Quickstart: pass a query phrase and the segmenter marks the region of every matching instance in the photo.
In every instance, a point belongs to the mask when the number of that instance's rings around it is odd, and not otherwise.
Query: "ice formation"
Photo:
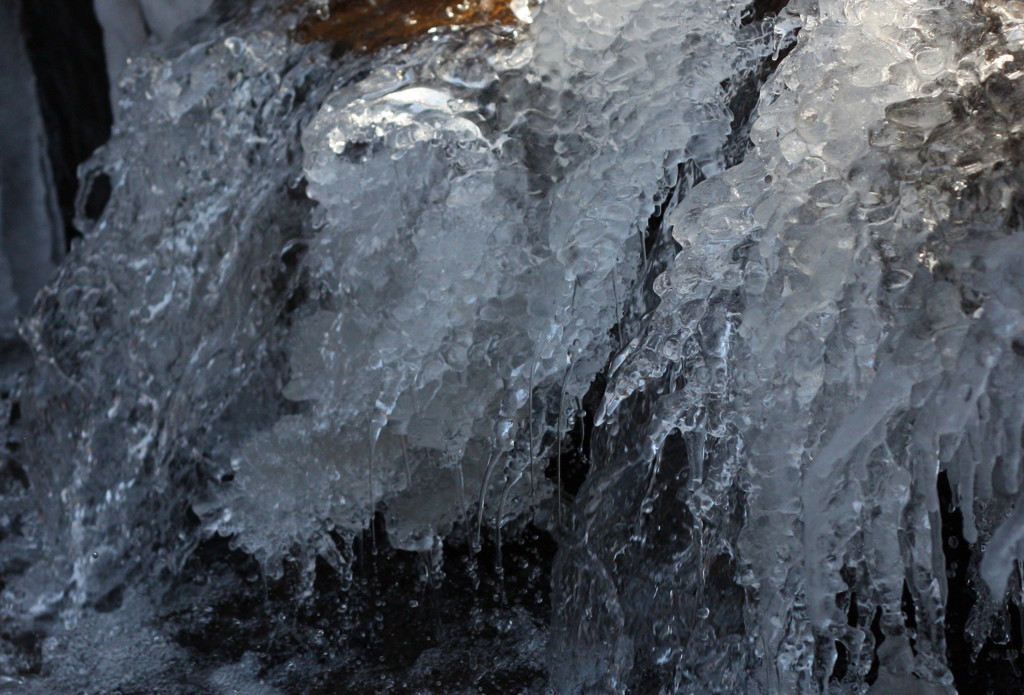
[[[40,692],[80,687],[88,672],[101,692],[158,681],[161,687],[275,693],[252,651],[185,679],[183,639],[166,636],[159,594],[207,538],[218,535],[257,560],[266,582],[298,565],[298,601],[315,601],[318,560],[348,575],[356,539],[380,512],[393,547],[422,552],[437,572],[451,528],[544,524],[558,540],[551,635],[514,611],[494,611],[495,628],[532,668],[549,639],[549,681],[520,691],[569,693],[953,693],[947,634],[948,564],[940,486],[947,484],[973,553],[967,571],[975,600],[965,630],[973,649],[1015,639],[1005,606],[1021,606],[1024,311],[1020,182],[1024,11],[1019,3],[951,0],[795,0],[777,17],[754,19],[745,0],[552,0],[508,3],[513,15],[396,41],[362,38],[346,48],[312,40],[303,12],[330,19],[331,3],[139,2],[98,2],[113,72],[123,62],[114,136],[81,171],[83,235],[22,328],[36,361],[4,403],[11,423],[11,459],[0,471],[2,578],[0,677]],[[585,424],[584,394],[606,378],[608,387],[588,441],[590,472],[574,500],[560,488],[566,434]],[[734,108],[771,68],[749,131]],[[33,667],[17,661],[14,635],[45,634]],[[105,176],[114,193],[95,220],[84,201]],[[425,651],[411,672],[448,668],[442,647]],[[194,600],[211,602],[225,589],[211,581]]]
[[[639,406],[627,407],[641,388],[658,395],[646,406],[649,420],[624,451],[619,439],[581,502],[580,540],[562,577],[568,608],[562,627],[590,660],[567,672],[568,684],[600,678],[608,690],[621,691],[639,659],[685,692],[858,692],[873,667],[878,669],[872,692],[950,692],[944,626],[946,575],[937,488],[940,470],[948,475],[965,518],[964,537],[984,550],[984,559],[970,570],[982,596],[972,621],[977,649],[985,639],[1020,558],[1020,505],[1012,512],[1021,484],[1021,314],[1017,120],[1020,19],[1019,7],[989,7],[1000,19],[962,2],[822,2],[806,16],[801,41],[765,89],[751,136],[754,146],[743,163],[693,189],[670,219],[681,251],[654,284],[662,303],[619,359],[602,415],[622,431],[635,430]],[[687,506],[674,544],[646,548],[642,529],[656,527],[660,495],[675,492]],[[660,452],[672,432],[680,435],[687,465],[682,480],[665,483]],[[632,641],[651,615],[663,616],[639,649]],[[651,582],[670,599],[637,598],[639,587]],[[717,640],[720,652],[708,653],[707,641]]]
[[[714,169],[730,127],[723,81],[749,70],[770,43],[752,29],[738,51],[740,3],[699,9],[675,2],[623,5],[596,24],[582,8],[547,4],[524,35],[486,28],[446,34],[370,57],[331,63],[326,47],[294,42],[280,13],[258,5],[230,16],[202,41],[191,34],[131,62],[122,82],[114,137],[83,172],[85,186],[107,174],[115,193],[100,220],[81,219],[87,239],[40,299],[26,332],[38,358],[23,410],[27,442],[48,442],[24,455],[41,463],[33,488],[42,500],[39,528],[61,552],[21,578],[33,590],[11,592],[27,605],[100,600],[135,570],[138,546],[161,545],[159,523],[137,524],[138,509],[169,526],[192,505],[209,531],[230,535],[275,573],[288,555],[342,562],[330,533],[355,534],[384,500],[394,543],[405,548],[431,547],[445,527],[476,506],[480,515],[516,514],[552,488],[534,469],[605,360],[623,299],[642,268],[641,229],[684,155]],[[214,481],[203,494],[174,495],[191,465]],[[70,566],[74,590],[65,592],[60,566]],[[691,16],[680,28],[666,32],[667,17]],[[620,79],[605,85],[603,70],[615,70]],[[311,220],[305,193],[320,205]],[[718,27],[704,35],[692,33],[695,26]],[[682,51],[661,50],[688,39]]]
[[[377,502],[386,500],[392,541],[402,547],[431,547],[438,532],[477,504],[481,513],[514,515],[536,499],[538,485],[548,486],[535,469],[555,435],[567,427],[563,410],[574,407],[610,354],[612,329],[642,266],[641,230],[684,155],[714,168],[730,128],[723,81],[747,69],[768,43],[750,41],[745,61],[735,50],[740,3],[698,9],[676,1],[619,6],[598,25],[572,4],[544,6],[528,34],[505,46],[484,29],[457,41],[426,42],[331,94],[302,135],[308,195],[319,204],[317,233],[307,254],[321,305],[295,320],[285,397],[311,405],[256,436],[238,453],[236,486],[245,496],[226,509],[232,516],[219,524],[257,552],[285,550],[288,544],[269,536],[308,519],[295,540],[301,540],[326,518],[340,531],[361,529]],[[282,496],[282,480],[292,475],[299,449],[305,483],[318,493],[313,507],[307,495]],[[673,52],[666,49],[691,35],[693,26],[721,27]],[[681,18],[676,32],[663,29],[669,16]],[[622,77],[609,85],[601,77],[608,68]],[[267,514],[285,516],[286,525],[272,523]],[[681,81],[659,79],[673,73],[688,75]]]

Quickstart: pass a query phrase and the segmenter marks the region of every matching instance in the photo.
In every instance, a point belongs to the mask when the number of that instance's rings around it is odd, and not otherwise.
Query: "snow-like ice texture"
[[[273,559],[326,529],[350,534],[365,526],[376,504],[386,502],[389,536],[398,547],[425,550],[435,546],[447,527],[474,506],[487,519],[513,517],[549,488],[539,462],[560,438],[589,385],[613,348],[612,330],[643,265],[643,232],[660,196],[675,183],[676,168],[686,157],[713,172],[719,169],[732,118],[722,83],[752,69],[771,44],[758,26],[740,30],[741,2],[551,0],[536,9],[532,24],[515,42],[487,28],[433,40],[392,56],[361,80],[333,91],[302,137],[309,194],[319,204],[318,231],[307,256],[319,303],[296,319],[285,396],[305,404],[302,412],[285,416],[238,451],[234,489],[216,528],[235,534],[248,550]]]
[[[15,320],[29,310],[36,292],[52,275],[63,254],[63,230],[58,210],[33,72],[21,34],[20,23],[20,2],[8,1],[0,9],[0,149],[0,333],[9,337],[15,331]]]
[[[952,693],[944,633],[947,570],[940,536],[939,474],[945,470],[965,519],[964,537],[979,551],[970,571],[980,596],[967,630],[977,647],[1002,623],[997,618],[1011,573],[1016,578],[1009,598],[1020,603],[1019,562],[1024,550],[1021,449],[1024,414],[1024,231],[1021,226],[1022,12],[1019,3],[966,4],[957,0],[823,0],[803,10],[801,41],[764,90],[751,135],[755,148],[740,165],[697,186],[670,218],[681,252],[655,283],[661,306],[618,359],[601,416],[610,433],[578,505],[578,540],[563,551],[557,585],[565,609],[556,621],[570,646],[557,661],[560,686],[567,692],[620,692],[652,673],[681,692],[815,693],[864,692],[874,657],[879,668],[871,693]],[[884,641],[877,645],[871,627],[875,619]]]

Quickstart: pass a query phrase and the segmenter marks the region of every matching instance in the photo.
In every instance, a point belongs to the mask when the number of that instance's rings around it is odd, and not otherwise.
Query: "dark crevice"
[[[607,383],[606,373],[598,373],[577,409],[575,421],[570,423],[571,427],[563,439],[559,453],[549,459],[544,471],[548,480],[560,486],[560,494],[569,498],[575,498],[590,469],[590,460],[591,444],[595,416],[603,398]]]
[[[49,155],[67,242],[79,235],[73,224],[78,183],[77,168],[110,136],[112,117],[101,29],[94,13],[92,0],[25,0],[22,4],[22,25],[28,51],[35,75],[40,108],[47,133]],[[101,196],[91,201],[93,214]]]
[[[841,640],[836,640],[834,644],[836,651],[836,658],[829,678],[830,682],[837,683],[842,682],[849,674],[852,656],[846,644]],[[859,621],[858,599],[856,591],[852,589],[837,595],[837,605],[846,610],[847,624],[854,632],[861,629]],[[852,587],[856,585],[856,570],[848,566],[841,569],[841,576],[846,585]]]
[[[42,671],[43,661],[42,646],[45,635],[38,631],[32,630],[9,632],[0,632],[0,656],[12,669],[16,673],[21,676],[37,675]]]
[[[918,627],[916,609],[912,593],[907,582],[904,581],[902,590],[901,601],[901,610],[904,617],[905,624],[909,629],[909,641],[912,648],[915,643],[915,636]]]
[[[501,554],[486,535],[479,551],[472,550],[467,534],[458,529],[449,537],[440,563],[434,564],[423,554],[395,549],[389,545],[382,516],[377,515],[372,527],[351,543],[336,539],[349,561],[352,575],[345,578],[321,560],[317,563],[312,595],[304,600],[295,593],[301,582],[297,565],[287,565],[283,578],[268,581],[253,558],[232,548],[228,539],[214,537],[200,545],[169,595],[166,619],[175,631],[177,643],[187,649],[200,669],[254,657],[263,680],[289,694],[324,695],[342,692],[354,695],[388,692],[394,695],[439,694],[454,688],[473,688],[486,693],[516,693],[544,681],[536,663],[516,657],[515,634],[526,625],[542,626],[549,612],[550,565],[556,548],[550,535],[530,524],[502,543]],[[210,605],[207,586],[231,587]],[[493,647],[494,658],[485,663],[476,656],[481,645]],[[189,599],[197,593],[208,598],[198,605]]]
[[[24,490],[29,488],[30,484],[29,478],[24,468],[13,456],[13,446],[9,443],[4,457],[0,462],[0,495],[8,495],[13,494],[20,490]]]
[[[87,220],[91,222],[98,220],[102,214],[112,194],[112,187],[110,176],[105,172],[100,171],[82,183],[84,196],[82,207],[82,212]]]
[[[830,678],[830,682],[840,682],[845,679],[848,673],[850,659],[848,651],[845,646],[841,641],[835,641],[836,656],[836,660],[831,673]]]
[[[730,95],[729,108],[733,115],[732,130],[724,148],[726,165],[731,167],[741,162],[745,157],[750,145],[749,134],[756,115],[756,110],[760,97],[760,89],[774,73],[781,63],[795,47],[799,28],[792,33],[789,41],[780,47],[777,54],[765,57],[755,69],[740,75],[736,81],[723,83],[722,87]],[[775,13],[788,3],[780,0],[770,0],[769,2],[755,3],[754,6],[765,5],[776,6]],[[761,15],[757,20],[763,19],[765,15]]]
[[[872,685],[877,681],[880,667],[880,662],[878,656],[878,651],[880,646],[885,640],[885,636],[881,629],[882,608],[878,607],[875,612],[870,625],[870,629],[874,642],[874,648],[871,663],[868,672],[865,677],[865,681],[868,685]]]
[[[948,590],[946,609],[945,632],[947,644],[947,658],[959,693],[998,694],[1018,692],[1024,670],[1024,640],[1022,636],[1019,610],[1009,605],[999,607],[1009,616],[1010,624],[1006,640],[998,643],[988,638],[974,657],[975,645],[971,644],[968,625],[974,609],[979,601],[979,591],[988,591],[983,587],[977,587],[977,559],[974,555],[972,546],[963,538],[963,513],[955,503],[947,474],[943,471],[938,477],[938,490],[942,523],[943,550],[945,555]]]
[[[743,25],[747,25],[762,21],[770,15],[776,15],[784,9],[788,4],[789,0],[754,0],[744,12],[741,21]]]

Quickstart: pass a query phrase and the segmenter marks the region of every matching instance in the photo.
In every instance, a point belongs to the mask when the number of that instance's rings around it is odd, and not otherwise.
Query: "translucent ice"
[[[57,279],[41,296],[26,331],[38,359],[20,410],[34,492],[42,501],[30,527],[55,548],[52,560],[11,585],[15,604],[43,610],[101,600],[121,585],[141,560],[138,548],[161,548],[148,562],[173,566],[180,561],[165,535],[194,510],[206,532],[229,535],[275,574],[287,557],[342,563],[334,538],[359,532],[383,502],[394,544],[411,549],[431,549],[448,526],[474,508],[481,521],[515,516],[552,492],[538,462],[558,444],[589,385],[615,344],[611,333],[644,266],[642,233],[685,158],[711,173],[721,168],[732,117],[724,84],[750,70],[771,44],[757,27],[740,28],[742,3],[698,7],[670,1],[600,5],[551,2],[519,14],[519,24],[435,33],[420,42],[332,62],[328,46],[293,41],[295,18],[259,3],[134,57],[121,81],[114,138],[83,171],[85,187],[109,175],[114,193],[100,218],[79,220],[87,236]]]
[[[1017,4],[931,0],[795,0],[779,20],[756,21],[739,0],[554,0],[513,3],[494,23],[405,33],[381,42],[332,46],[308,40],[306,9],[330,20],[330,2],[224,4],[185,32],[170,27],[206,8],[205,2],[127,3],[130,10],[176,9],[142,42],[134,18],[116,20],[137,42],[118,89],[116,133],[82,170],[83,195],[108,176],[111,201],[95,220],[81,209],[82,238],[23,327],[36,361],[14,395],[0,394],[11,454],[0,471],[1,649],[11,634],[39,634],[39,692],[73,690],[92,672],[106,690],[174,677],[185,656],[165,640],[160,619],[127,633],[159,610],[149,603],[200,542],[220,533],[273,578],[297,564],[297,595],[309,600],[318,558],[346,573],[351,541],[381,512],[393,545],[437,558],[457,520],[500,526],[532,512],[557,535],[552,638],[519,619],[530,666],[549,644],[551,687],[561,693],[948,693],[953,688],[946,643],[947,570],[938,487],[947,483],[972,551],[968,586],[978,593],[965,630],[975,649],[1010,632],[1001,608],[1024,553],[1020,442],[1024,415],[1024,246],[1021,242],[1022,15]],[[544,472],[602,375],[609,388],[589,441],[591,471],[573,503]],[[258,678],[259,658],[240,653],[202,673],[203,688],[277,692]],[[730,106],[773,68],[749,132]],[[453,663],[442,642],[409,661],[424,677]],[[20,668],[0,650],[0,677]],[[217,590],[193,587],[200,602]]]
[[[965,537],[987,551],[980,571],[994,597],[1001,597],[1022,550],[1019,510],[1009,513],[1020,488],[1022,362],[1014,347],[1024,329],[1019,271],[1022,249],[1016,195],[1019,65],[1013,44],[1021,20],[1008,10],[987,33],[992,14],[963,3],[822,1],[804,10],[802,39],[764,91],[745,162],[697,187],[670,217],[681,252],[654,285],[662,304],[620,358],[603,410],[606,423],[630,435],[609,445],[607,468],[592,481],[582,503],[582,531],[594,556],[572,549],[561,580],[570,606],[563,620],[579,647],[618,669],[595,669],[615,691],[647,649],[660,656],[656,666],[688,692],[744,692],[801,693],[861,687],[877,657],[881,675],[873,692],[947,692],[951,687],[943,626],[946,578],[937,488],[939,471],[947,472],[965,516]],[[621,528],[621,517],[636,514],[638,527],[656,523],[660,485],[667,485],[686,501],[684,530],[668,548],[632,545],[645,535]],[[687,457],[679,482],[665,483],[661,450],[674,431]],[[652,564],[668,577],[657,588],[676,597],[667,608],[635,590]],[[654,636],[625,644],[608,637],[665,614]],[[630,397],[645,386],[653,400],[650,423],[635,433],[639,405]],[[564,675],[570,684],[594,679],[580,661]],[[574,630],[587,609],[600,615],[591,628]],[[704,569],[695,576],[686,563],[699,562]],[[885,642],[876,645],[873,619]]]
[[[301,175],[298,131],[333,77],[343,81],[357,66],[328,69],[324,50],[294,45],[285,32],[268,30],[279,17],[272,12],[244,17],[248,25],[226,24],[194,44],[171,44],[133,61],[124,78],[114,137],[83,170],[85,188],[108,175],[114,194],[100,219],[80,218],[85,236],[55,281],[42,291],[24,331],[38,359],[22,400],[24,455],[36,504],[25,519],[52,547],[50,560],[7,587],[12,601],[32,605],[45,593],[44,604],[98,599],[119,586],[139,561],[161,563],[140,550],[158,542],[198,498],[197,481],[227,476],[229,452],[255,425],[280,413],[273,376],[286,331],[279,318],[297,282],[289,273],[291,240],[309,234],[305,201],[298,187]],[[217,424],[230,404],[243,400],[225,423]]]
[[[423,43],[333,92],[303,134],[308,194],[319,203],[319,231],[307,255],[320,304],[297,318],[290,351],[289,399],[307,403],[303,413],[284,417],[241,449],[236,460],[238,497],[219,526],[255,551],[266,552],[268,529],[288,529],[287,538],[299,538],[324,525],[349,533],[362,527],[378,501],[387,501],[393,543],[418,549],[475,504],[485,514],[512,515],[536,499],[537,486],[547,486],[536,465],[567,426],[564,409],[574,409],[612,348],[611,332],[642,267],[641,231],[684,156],[714,171],[719,166],[731,119],[722,82],[749,68],[769,43],[752,39],[736,51],[741,3],[694,7],[685,2],[642,2],[600,5],[546,3],[515,44],[497,40],[489,29]],[[283,480],[297,478],[306,482],[283,493]],[[271,553],[286,549],[271,542]]]

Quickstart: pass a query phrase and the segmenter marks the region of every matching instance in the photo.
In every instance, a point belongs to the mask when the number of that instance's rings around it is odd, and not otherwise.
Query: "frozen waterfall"
[[[1016,692],[1024,686],[1024,442],[1024,81],[1024,4],[1013,0],[462,0],[94,0],[112,84],[113,135],[79,170],[78,231],[66,259],[52,242],[56,214],[45,169],[31,181],[36,224],[25,254],[0,257],[0,321],[17,321],[32,358],[0,365],[7,456],[0,467],[0,689],[31,693],[285,693],[919,695]],[[11,96],[0,142],[39,144],[43,128],[32,100]],[[53,281],[7,282],[61,261]],[[8,198],[5,147],[1,219],[27,207]],[[21,83],[32,84],[28,61],[10,49]],[[20,40],[14,11],[0,28]]]

